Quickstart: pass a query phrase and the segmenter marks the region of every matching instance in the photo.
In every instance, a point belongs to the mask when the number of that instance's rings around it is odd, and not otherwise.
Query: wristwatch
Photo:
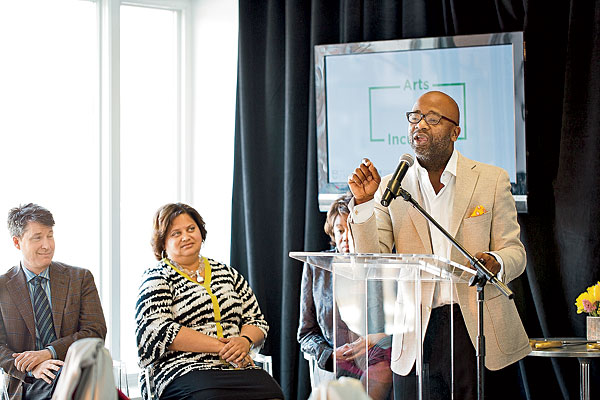
[[[244,338],[249,342],[250,346],[249,351],[253,349],[254,345],[253,341],[252,340],[249,336],[245,335],[242,335],[240,336]]]

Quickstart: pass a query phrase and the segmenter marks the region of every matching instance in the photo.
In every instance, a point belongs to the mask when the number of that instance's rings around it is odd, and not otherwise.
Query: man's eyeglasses
[[[409,123],[413,124],[417,124],[424,118],[427,124],[432,125],[438,125],[442,118],[458,126],[459,124],[453,120],[439,114],[433,111],[431,111],[426,114],[423,114],[419,112],[407,112],[406,115]]]

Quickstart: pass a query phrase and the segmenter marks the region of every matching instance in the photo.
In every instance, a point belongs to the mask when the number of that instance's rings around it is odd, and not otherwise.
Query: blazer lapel
[[[64,274],[63,267],[55,263],[51,263],[49,272],[51,289],[52,307],[53,319],[55,330],[57,337],[60,337],[62,323],[66,302],[66,289],[69,285],[69,279],[68,274]]]
[[[7,283],[7,289],[19,312],[24,321],[31,336],[35,340],[36,335],[34,314],[29,291],[24,273],[21,269],[21,267],[15,267],[16,272]]]
[[[407,212],[411,219],[427,253],[431,253],[433,252],[432,248],[428,222],[424,216],[420,214],[420,212],[410,204],[408,202],[404,202],[407,208]],[[416,173],[416,169],[413,165],[410,169],[405,178],[404,184],[405,188],[419,204],[423,204],[423,197],[418,182]],[[397,199],[396,201],[403,200],[401,199]]]
[[[454,237],[455,237],[465,215],[479,177],[479,172],[475,169],[476,165],[474,162],[465,158],[459,152],[459,159],[458,157],[453,209],[449,232]]]

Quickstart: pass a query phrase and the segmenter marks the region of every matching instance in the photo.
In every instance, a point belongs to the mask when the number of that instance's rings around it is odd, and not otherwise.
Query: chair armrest
[[[145,368],[145,379],[147,394],[148,396],[148,400],[153,400],[158,399],[155,388],[154,381],[154,369],[152,364]]]
[[[272,356],[268,355],[264,355],[259,353],[256,353],[253,357],[253,361],[256,363],[260,364],[261,367],[269,373],[269,375],[273,376],[272,367]]]

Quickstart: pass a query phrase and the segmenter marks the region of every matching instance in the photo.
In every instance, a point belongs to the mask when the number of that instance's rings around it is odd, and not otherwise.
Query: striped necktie
[[[34,300],[34,309],[36,324],[36,329],[37,333],[36,338],[36,344],[37,350],[43,349],[50,343],[56,340],[56,335],[53,322],[51,308],[46,293],[41,285],[43,277],[37,276],[32,280],[35,288],[33,296]]]

